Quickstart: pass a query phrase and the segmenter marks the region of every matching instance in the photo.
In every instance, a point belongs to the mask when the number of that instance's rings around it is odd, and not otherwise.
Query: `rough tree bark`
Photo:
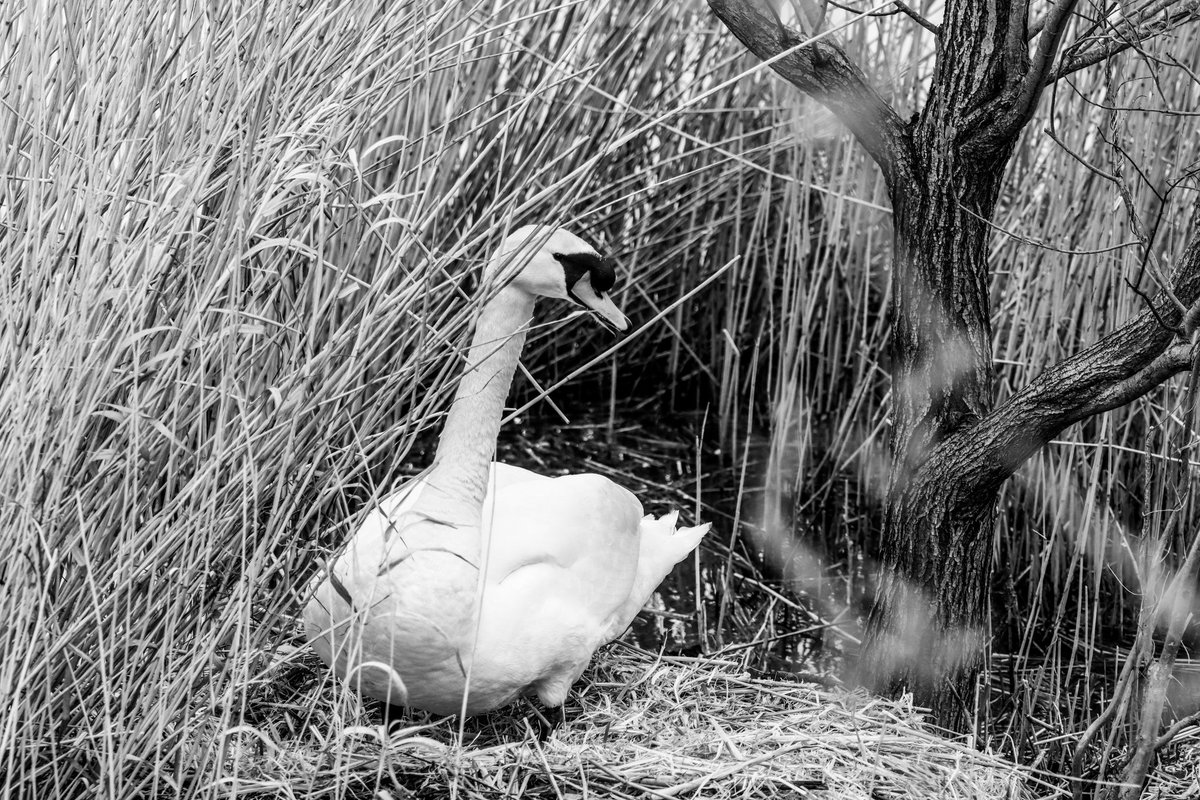
[[[882,575],[859,662],[875,687],[891,693],[909,691],[946,727],[964,729],[972,701],[972,688],[985,654],[994,503],[1000,486],[1018,466],[1073,421],[1129,402],[1191,364],[1191,346],[1176,326],[1195,327],[1184,311],[1200,296],[1200,237],[1177,260],[1174,290],[1154,299],[1157,307],[1083,353],[1058,365],[994,410],[987,249],[989,225],[1013,148],[1048,82],[1097,61],[1082,51],[1053,66],[1076,0],[1057,0],[1030,36],[1028,0],[947,0],[938,36],[937,60],[925,108],[905,123],[828,36],[807,45],[809,37],[784,25],[766,0],[708,0],[716,15],[750,51],[838,116],[881,167],[893,205],[893,338],[891,343],[893,458],[881,540]],[[1123,48],[1105,43],[1097,51],[1108,57]]]

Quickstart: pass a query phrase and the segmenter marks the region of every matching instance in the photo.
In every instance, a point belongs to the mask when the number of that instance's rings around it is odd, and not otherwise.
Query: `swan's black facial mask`
[[[592,288],[599,294],[609,292],[615,283],[615,271],[610,261],[593,253],[565,254],[554,253],[554,257],[563,265],[568,295],[577,302],[581,302],[572,293],[574,286],[586,275],[590,276]]]
[[[564,254],[554,253],[555,257],[563,267],[567,295],[571,300],[592,311],[604,325],[617,333],[628,329],[628,321],[607,295],[615,283],[615,271],[610,261],[593,253]]]

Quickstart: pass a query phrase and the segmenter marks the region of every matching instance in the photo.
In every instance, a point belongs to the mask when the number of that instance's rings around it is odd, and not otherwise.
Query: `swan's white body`
[[[586,474],[550,478],[490,460],[504,406],[536,295],[559,296],[547,260],[557,247],[590,248],[572,235],[557,230],[513,280],[483,307],[474,340],[430,473],[387,497],[367,518],[322,581],[303,616],[315,651],[340,675],[366,695],[439,713],[483,713],[533,691],[549,707],[560,705],[597,648],[622,634],[670,569],[698,545],[709,525],[676,530],[674,512],[658,520],[645,516],[635,495],[602,476]],[[580,281],[567,292],[623,329],[624,318],[590,282]],[[538,236],[549,234],[543,229],[521,229],[509,239],[496,261]]]

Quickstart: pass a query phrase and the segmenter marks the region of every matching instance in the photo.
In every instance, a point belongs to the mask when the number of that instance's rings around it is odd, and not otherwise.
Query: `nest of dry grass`
[[[778,795],[823,798],[1022,798],[1034,796],[1038,781],[1017,765],[945,737],[923,723],[910,704],[792,680],[752,676],[736,660],[661,656],[619,642],[601,652],[568,701],[563,724],[539,741],[539,721],[532,706],[520,704],[461,724],[455,718],[436,719],[418,714],[384,724],[379,706],[363,703],[328,682],[307,656],[290,667],[298,694],[291,703],[277,701],[264,719],[221,731],[209,729],[220,750],[203,748],[223,761],[216,773],[240,776],[231,793],[283,796],[446,797],[635,798],[770,798]],[[289,717],[285,709],[307,710],[303,720]]]

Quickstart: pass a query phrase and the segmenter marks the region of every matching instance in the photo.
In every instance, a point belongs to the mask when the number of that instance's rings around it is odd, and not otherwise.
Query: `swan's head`
[[[600,321],[614,331],[625,331],[630,323],[608,296],[616,277],[612,261],[602,256],[586,242],[565,229],[531,225],[518,229],[508,236],[489,265],[488,272],[507,277],[512,269],[518,270],[508,285],[538,296],[568,300],[593,312]]]

